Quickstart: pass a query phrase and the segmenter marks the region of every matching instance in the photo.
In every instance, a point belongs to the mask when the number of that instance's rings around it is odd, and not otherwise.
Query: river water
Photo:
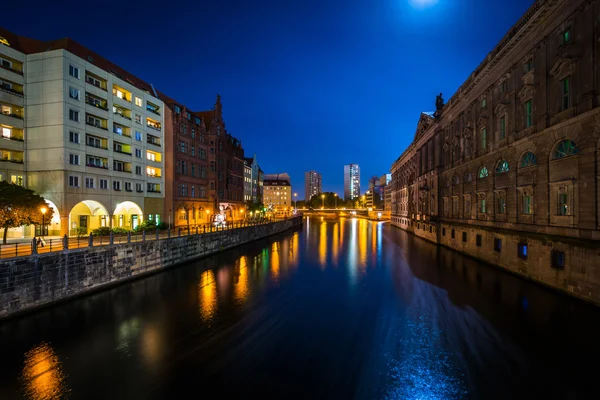
[[[600,309],[513,277],[509,274],[421,240],[387,224],[355,219],[324,221],[311,217],[300,231],[286,233],[87,297],[65,303],[16,319],[0,322],[0,399],[24,398],[37,399],[71,398],[76,399],[173,399],[245,397],[327,399],[547,399],[600,398],[595,380],[600,376]]]

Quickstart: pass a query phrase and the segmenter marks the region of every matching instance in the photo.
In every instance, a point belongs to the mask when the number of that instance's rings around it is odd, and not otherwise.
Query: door
[[[81,215],[79,218],[79,227],[85,229],[85,233],[87,233],[88,225],[88,220],[86,215]]]

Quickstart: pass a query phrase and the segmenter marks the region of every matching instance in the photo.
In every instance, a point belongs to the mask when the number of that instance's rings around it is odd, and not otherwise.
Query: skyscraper
[[[310,172],[305,172],[305,200],[308,201],[315,195],[322,193],[322,175],[314,170],[308,171]]]
[[[345,200],[354,200],[360,197],[360,169],[358,164],[350,164],[344,166],[344,196]]]

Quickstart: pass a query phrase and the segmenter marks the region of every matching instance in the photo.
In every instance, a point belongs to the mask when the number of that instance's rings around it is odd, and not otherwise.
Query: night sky
[[[226,129],[242,140],[247,157],[256,153],[264,173],[289,172],[294,188],[303,199],[304,172],[313,169],[323,173],[323,190],[343,193],[343,164],[358,163],[361,168],[361,189],[365,189],[370,176],[384,174],[413,138],[420,111],[434,111],[435,97],[442,91],[446,101],[533,2],[529,0],[227,0],[184,2],[172,1],[82,2],[13,2],[3,8],[3,27],[17,34],[43,40],[50,40],[68,36],[100,54],[195,110],[211,109],[218,92],[222,97]]]

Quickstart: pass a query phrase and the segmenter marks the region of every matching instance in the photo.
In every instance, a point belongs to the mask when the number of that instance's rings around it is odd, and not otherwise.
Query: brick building
[[[208,193],[213,205],[213,209],[226,212],[228,218],[238,219],[243,217],[244,201],[244,152],[241,141],[227,132],[222,114],[221,96],[217,95],[215,106],[209,111],[202,111],[197,113],[204,121],[208,138],[209,186]]]
[[[417,235],[505,268],[527,277],[596,302],[600,302],[600,260],[596,249],[600,234],[600,185],[597,172],[600,168],[600,114],[598,93],[600,78],[597,51],[600,26],[596,22],[600,14],[600,5],[597,1],[571,0],[538,0],[520,19],[445,105],[439,96],[435,113],[421,113],[413,142],[392,166],[392,223]]]
[[[165,209],[172,226],[193,226],[208,223],[215,209],[214,203],[209,197],[209,186],[208,139],[203,119],[198,115],[179,103],[165,95],[160,94],[166,106],[165,121],[165,168],[166,172],[165,183]]]

